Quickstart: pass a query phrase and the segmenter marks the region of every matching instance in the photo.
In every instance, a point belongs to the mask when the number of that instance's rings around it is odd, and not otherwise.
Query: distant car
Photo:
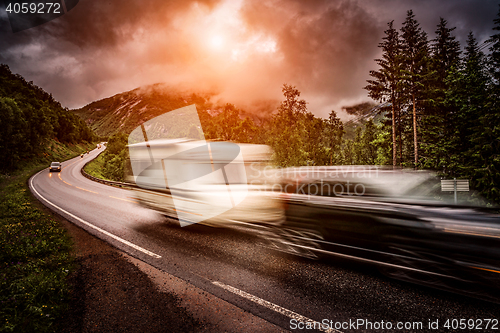
[[[372,167],[347,166],[343,167],[318,167],[287,169],[283,176],[283,202],[285,209],[286,221],[279,232],[282,243],[304,254],[318,253],[377,265],[384,274],[399,279],[457,292],[500,303],[500,216],[494,208],[474,206],[466,202],[457,205],[443,200],[439,178],[430,172],[385,169]]]
[[[60,172],[61,170],[61,163],[59,162],[52,162],[49,169],[50,172]]]

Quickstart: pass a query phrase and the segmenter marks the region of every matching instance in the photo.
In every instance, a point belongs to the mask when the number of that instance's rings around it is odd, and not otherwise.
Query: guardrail
[[[135,188],[139,188],[136,184],[124,182],[120,182],[102,179],[89,175],[84,169],[86,166],[88,164],[98,157],[100,154],[104,152],[104,150],[103,150],[92,159],[86,162],[82,168],[81,167],[81,172],[83,176],[93,181],[95,181],[106,185],[119,187],[124,188],[124,187]]]

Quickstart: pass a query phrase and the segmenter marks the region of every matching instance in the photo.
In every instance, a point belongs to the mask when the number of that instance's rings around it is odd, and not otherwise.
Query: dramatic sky
[[[500,1],[496,0],[289,0],[207,0],[201,1],[179,0],[80,0],[79,4],[68,13],[46,24],[16,33],[12,32],[3,4],[0,0],[0,63],[7,63],[14,73],[19,73],[50,93],[66,107],[75,108],[106,97],[144,85],[160,82],[164,82],[184,90],[209,91],[216,92],[221,99],[249,108],[271,100],[282,100],[282,83],[294,85],[301,91],[310,111],[319,116],[326,117],[330,110],[340,111],[342,107],[369,100],[364,89],[371,69],[377,69],[374,59],[380,56],[379,44],[389,21],[394,20],[396,27],[400,28],[408,10],[412,9],[421,25],[432,40],[440,17],[446,18],[463,47],[468,32],[472,31],[480,43],[490,37]]]

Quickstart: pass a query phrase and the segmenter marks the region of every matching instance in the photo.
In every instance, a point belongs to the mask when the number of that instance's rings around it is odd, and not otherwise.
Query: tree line
[[[227,104],[217,110],[216,114],[210,115],[205,108],[197,105],[205,139],[210,140],[220,140],[244,143],[267,144],[273,148],[273,163],[280,167],[324,165],[362,164],[389,164],[389,143],[388,130],[384,124],[375,122],[371,119],[362,125],[356,127],[351,138],[346,135],[346,125],[341,121],[336,112],[332,110],[327,119],[317,117],[307,109],[307,102],[300,98],[300,91],[292,85],[284,84],[282,88],[284,99],[272,116],[254,120],[248,117],[242,117],[246,113],[232,104]],[[374,106],[367,102],[369,110]]]
[[[441,17],[435,31],[436,37],[430,41],[410,9],[400,31],[394,29],[394,21],[389,22],[382,42],[378,45],[382,50],[382,58],[375,60],[380,69],[370,71],[371,78],[365,88],[371,98],[387,105],[389,110],[387,124],[391,132],[392,165],[436,170],[445,176],[471,179],[473,187],[480,190],[490,199],[498,200],[499,194],[500,103],[500,10],[494,22],[493,33],[488,40],[480,45],[471,31],[468,36],[463,50],[453,34],[454,27],[450,28],[447,21]],[[487,56],[485,50],[491,51]]]
[[[91,142],[97,140],[96,136],[80,118],[65,108],[48,93],[31,82],[27,82],[21,75],[13,74],[7,65],[0,63],[0,158],[2,162],[0,169],[5,170],[16,169],[19,162],[24,161],[43,154],[48,140],[55,139],[64,143],[79,143],[84,141]]]

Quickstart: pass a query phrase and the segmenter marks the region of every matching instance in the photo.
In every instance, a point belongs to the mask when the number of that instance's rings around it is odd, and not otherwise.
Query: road
[[[499,332],[500,322],[492,330],[493,320],[486,329],[486,319],[500,320],[500,306],[463,296],[390,279],[380,274],[375,267],[337,259],[312,260],[280,252],[265,246],[265,242],[253,233],[240,229],[222,229],[196,225],[183,228],[175,227],[168,219],[152,211],[139,207],[128,190],[112,187],[91,181],[82,176],[80,171],[86,161],[95,157],[99,151],[95,150],[88,155],[63,162],[62,173],[50,173],[47,168],[33,176],[29,183],[31,191],[44,204],[72,222],[123,251],[165,272],[169,273],[278,326],[296,332],[314,332],[310,329],[298,330],[300,322],[315,326],[325,332],[359,332],[364,331],[393,332],[397,331],[412,332],[430,331],[429,324],[438,325],[436,332],[454,331],[445,329],[446,320],[451,327],[460,327],[460,319],[464,319],[477,328],[481,325],[483,331]],[[330,324],[320,327],[318,323],[325,320]]]

